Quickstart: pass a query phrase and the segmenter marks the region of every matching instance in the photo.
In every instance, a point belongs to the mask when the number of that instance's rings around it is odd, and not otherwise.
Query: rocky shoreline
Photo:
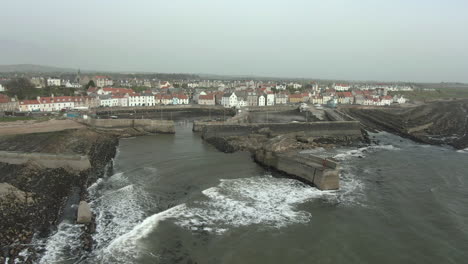
[[[130,129],[123,131],[105,131],[88,128],[45,133],[26,134],[0,137],[0,150],[13,151],[77,154],[88,156],[92,167],[79,173],[62,168],[51,169],[41,167],[31,162],[19,165],[15,164],[0,163],[0,182],[9,188],[4,190],[0,198],[0,241],[0,263],[34,263],[44,253],[37,241],[42,241],[54,232],[57,227],[69,212],[64,212],[69,199],[88,200],[87,188],[99,178],[103,177],[107,166],[115,156],[119,138],[131,136],[149,134]],[[82,244],[84,250],[91,251],[93,246],[92,235],[95,228],[94,221],[83,226]]]
[[[449,145],[457,149],[464,149],[468,147],[468,100],[441,101],[436,101],[415,107],[407,108],[344,108],[339,110],[359,121],[368,131],[386,131],[422,143],[436,145]]]

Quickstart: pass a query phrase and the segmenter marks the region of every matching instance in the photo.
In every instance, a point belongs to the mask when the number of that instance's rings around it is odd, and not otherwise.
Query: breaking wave
[[[456,151],[459,153],[468,153],[468,148],[464,148],[466,149],[458,150]]]
[[[82,229],[82,225],[66,223],[61,223],[58,227],[56,232],[48,238],[44,248],[45,252],[39,263],[42,264],[56,263],[60,261],[71,260],[75,260],[80,258],[82,253],[82,246],[81,241],[79,238],[83,233]]]
[[[336,154],[333,158],[339,160],[343,160],[355,157],[365,157],[367,153],[371,153],[380,150],[399,150],[401,149],[392,145],[370,145],[372,146],[363,147],[358,149],[350,150],[338,151],[343,153]]]
[[[139,241],[150,234],[158,225],[162,221],[170,221],[181,227],[194,232],[202,231],[217,234],[221,234],[233,228],[252,225],[261,224],[262,228],[279,228],[294,224],[306,223],[310,220],[311,214],[305,211],[297,210],[296,206],[309,200],[315,198],[334,196],[335,191],[321,191],[292,179],[276,178],[270,176],[258,177],[229,180],[222,180],[218,186],[204,190],[202,199],[179,205],[167,210],[149,217],[130,231],[114,240],[105,250],[107,256],[114,259],[111,261],[128,262],[137,258],[141,254],[142,246]]]

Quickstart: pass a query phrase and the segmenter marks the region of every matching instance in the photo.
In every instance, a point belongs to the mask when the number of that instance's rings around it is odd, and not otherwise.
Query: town
[[[31,98],[30,94],[19,98],[9,86],[14,78],[0,78],[0,111],[39,112],[46,112],[70,110],[75,109],[80,110],[103,107],[145,107],[160,105],[185,105],[189,104],[208,105],[220,105],[227,108],[237,108],[257,106],[266,106],[308,103],[318,106],[324,105],[330,107],[341,105],[385,106],[407,103],[407,99],[397,92],[413,91],[413,87],[409,84],[393,83],[339,83],[312,81],[231,80],[202,80],[196,76],[181,76],[189,79],[183,79],[159,80],[155,78],[147,79],[139,77],[127,78],[118,77],[112,78],[107,75],[87,76],[78,71],[77,75],[67,79],[49,76],[42,76],[22,77],[27,84],[37,89],[55,88],[60,94],[43,94]]]

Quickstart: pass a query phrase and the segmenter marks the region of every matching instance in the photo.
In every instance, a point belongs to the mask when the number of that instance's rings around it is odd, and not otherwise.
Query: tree
[[[84,87],[87,89],[90,87],[96,87],[96,86],[93,80],[90,80],[86,86]]]
[[[12,97],[17,96],[19,100],[28,99],[33,99],[37,97],[40,93],[39,89],[36,89],[34,86],[28,79],[24,78],[18,78],[10,81],[5,85],[8,91],[7,92],[8,96]]]

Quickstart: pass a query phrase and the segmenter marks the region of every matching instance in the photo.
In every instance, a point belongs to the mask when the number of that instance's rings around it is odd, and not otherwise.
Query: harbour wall
[[[250,134],[257,133],[262,130],[268,129],[271,134],[275,135],[300,132],[305,134],[308,137],[341,137],[345,136],[347,137],[358,138],[362,137],[360,123],[357,121],[334,121],[332,122],[319,122],[297,123],[267,123],[245,124],[199,124],[196,130],[202,130],[202,138],[239,136],[246,136]]]
[[[68,154],[61,154],[39,153],[14,152],[0,151],[0,162],[11,164],[22,164],[32,162],[46,168],[61,168],[70,169],[76,171],[81,171],[92,168],[88,157],[84,156]]]
[[[146,132],[153,133],[175,133],[174,121],[162,120],[140,119],[87,119],[89,120],[84,120],[85,124],[95,128],[108,129],[120,129],[131,128],[140,129]]]

